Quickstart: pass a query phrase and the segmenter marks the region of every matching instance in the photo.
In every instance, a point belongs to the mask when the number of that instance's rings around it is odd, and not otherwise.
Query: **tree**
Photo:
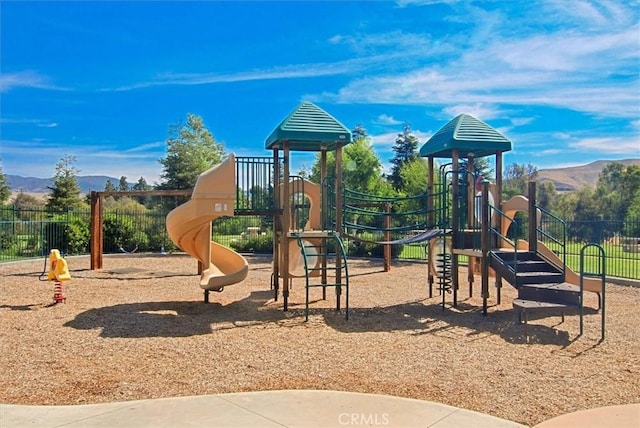
[[[152,186],[148,185],[146,181],[143,177],[140,177],[138,181],[132,186],[132,190],[137,191],[147,191],[152,189]]]
[[[3,171],[1,164],[0,166],[0,205],[3,205],[9,198],[11,194],[11,190],[7,180],[6,176]]]
[[[503,200],[507,200],[516,195],[527,195],[528,191],[528,182],[537,180],[538,171],[536,167],[529,163],[527,165],[514,163],[506,167],[506,169],[503,177]]]
[[[390,194],[392,190],[382,177],[383,168],[380,160],[373,149],[369,136],[363,135],[358,138],[352,143],[344,147],[343,152],[343,184],[345,188],[365,193],[376,194]],[[320,154],[317,154],[310,176],[310,180],[319,183],[320,181]],[[330,151],[327,155],[327,169],[329,176],[335,169],[335,153]]]
[[[51,190],[46,204],[46,208],[51,211],[65,211],[71,209],[79,209],[83,204],[80,194],[80,187],[77,180],[77,176],[80,171],[72,165],[76,160],[74,156],[66,155],[55,165],[56,172],[52,179],[53,186],[47,187]]]
[[[401,169],[404,164],[414,160],[418,157],[417,149],[419,141],[412,133],[410,125],[405,122],[403,132],[397,136],[395,143],[392,149],[394,153],[394,157],[390,161],[393,166],[389,179],[393,187],[397,190],[402,187]]]
[[[194,187],[199,175],[213,165],[220,163],[225,154],[224,145],[216,142],[214,136],[209,132],[200,116],[188,113],[186,124],[182,125],[179,123],[170,127],[169,137],[166,141],[167,147],[167,156],[159,160],[163,167],[159,189],[189,189]]]
[[[105,186],[104,191],[113,192],[117,191],[115,185],[110,181],[112,180],[107,180],[107,183],[106,181]]]
[[[43,201],[37,198],[22,191],[20,191],[15,197],[12,204],[14,208],[21,209],[36,208],[40,207],[40,208],[44,205]]]
[[[118,191],[123,192],[129,191],[129,187],[130,187],[127,181],[127,177],[123,176],[121,176],[119,180]]]

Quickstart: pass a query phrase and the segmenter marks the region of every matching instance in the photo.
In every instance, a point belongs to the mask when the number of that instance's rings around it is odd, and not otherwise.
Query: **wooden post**
[[[328,227],[327,222],[329,213],[328,202],[328,197],[327,190],[328,192],[327,173],[327,148],[322,146],[320,156],[320,175],[321,195],[321,226],[323,231],[326,231]],[[321,259],[321,264],[322,268],[321,272],[322,296],[323,300],[326,300],[326,284],[328,283],[327,276],[327,259],[326,255],[327,251],[327,239],[323,237],[323,246],[324,248],[323,255]]]
[[[467,220],[466,225],[468,237],[471,244],[471,248],[476,249],[476,241],[475,241],[478,223],[482,219],[476,219],[476,204],[482,202],[477,200],[475,196],[476,192],[475,187],[475,168],[473,155],[469,154],[468,156],[466,180],[467,184],[466,201],[467,210],[466,215]],[[474,274],[477,262],[477,257],[468,257],[467,280],[469,284],[469,297],[472,297],[473,293]]]
[[[529,251],[533,252],[537,252],[537,227],[536,204],[536,182],[531,180],[528,184],[528,197],[529,201],[528,214],[528,241]]]
[[[489,278],[489,200],[488,198],[489,192],[488,188],[489,184],[488,180],[484,180],[482,187],[482,196],[481,201],[482,207],[481,222],[482,220],[481,231],[481,249],[482,253],[481,270],[481,283],[483,303],[483,315],[487,315],[487,301],[489,294],[488,290]]]
[[[102,269],[103,259],[103,249],[102,245],[103,241],[102,230],[102,199],[99,192],[93,191],[91,193],[91,220],[90,228],[91,232],[90,249],[90,270]]]
[[[283,220],[282,229],[283,227],[282,235],[283,239],[282,243],[283,261],[283,291],[284,311],[288,311],[289,283],[290,279],[289,270],[289,242],[290,220],[291,211],[290,208],[289,181],[290,169],[290,155],[289,142],[285,141],[283,144],[283,166],[284,170],[283,177],[283,182],[282,203],[283,211],[282,216]]]
[[[342,159],[342,146],[341,142],[336,142],[336,149],[335,159],[336,171],[336,181],[335,190],[336,188],[335,206],[336,232],[340,238],[342,234],[343,208],[342,194],[343,190]],[[335,275],[336,280],[336,284],[341,284],[342,278],[342,271],[341,267],[343,262],[341,252],[336,250],[336,263],[337,267]],[[341,285],[336,285],[336,298],[337,300],[336,309],[340,310]]]
[[[459,235],[459,199],[460,195],[459,182],[459,153],[458,149],[452,149],[452,167],[453,171],[452,178],[452,249],[452,266],[451,273],[452,277],[453,299],[453,306],[457,307],[457,292],[459,284],[458,262],[459,258],[457,252],[455,251],[458,247]]]
[[[273,197],[274,201],[273,228],[273,240],[272,244],[273,248],[273,275],[272,284],[274,291],[274,301],[278,301],[280,278],[280,258],[281,244],[280,240],[283,239],[283,235],[281,226],[282,214],[281,215],[280,184],[281,186],[280,177],[279,149],[273,149],[273,160],[274,164],[273,173],[273,184],[274,193]]]
[[[502,151],[498,151],[495,156],[496,172],[494,203],[497,208],[502,209],[502,178],[503,160]],[[498,272],[495,272],[495,284],[497,291],[497,303],[501,304],[501,298],[502,278]],[[500,230],[500,225],[501,219],[496,214],[491,220],[493,225],[496,229]],[[499,246],[499,242],[492,243],[489,244],[492,248],[495,246]]]

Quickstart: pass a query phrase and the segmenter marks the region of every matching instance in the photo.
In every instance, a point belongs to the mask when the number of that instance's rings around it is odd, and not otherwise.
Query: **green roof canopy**
[[[352,142],[352,136],[351,131],[329,114],[311,102],[303,102],[276,127],[266,140],[265,145],[266,149],[281,149],[284,142],[288,142],[291,150],[302,151],[319,151],[323,148],[331,150],[335,149],[337,143],[344,145]]]
[[[471,157],[478,158],[502,152],[510,151],[512,147],[512,142],[499,132],[485,123],[470,115],[464,114],[460,114],[453,119],[432,136],[420,149],[419,154],[423,157],[441,157],[452,158],[452,149],[459,149],[459,157]]]

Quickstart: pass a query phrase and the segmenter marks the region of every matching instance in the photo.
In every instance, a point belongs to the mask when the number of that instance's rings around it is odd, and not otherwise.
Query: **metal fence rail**
[[[27,209],[5,206],[0,208],[0,262],[41,257],[48,254],[51,249],[56,248],[67,254],[89,254],[89,210],[53,213],[40,208]],[[567,266],[576,271],[580,268],[580,250],[586,241],[576,233],[587,231],[591,242],[596,243],[605,249],[607,263],[606,270],[607,276],[640,280],[640,238],[626,232],[640,230],[640,219],[628,220],[624,222],[609,220],[594,220],[588,221],[566,220],[568,235],[566,249]],[[103,246],[105,253],[132,252],[160,252],[175,249],[167,235],[165,224],[166,211],[162,209],[133,211],[107,210],[104,214],[104,239]],[[242,252],[271,252],[273,216],[250,215],[216,219],[213,225],[213,239],[220,243],[234,248]],[[427,246],[418,245],[394,246],[393,258],[406,260],[425,260],[427,256]],[[363,246],[347,242],[348,256],[382,257],[382,246],[371,245]]]

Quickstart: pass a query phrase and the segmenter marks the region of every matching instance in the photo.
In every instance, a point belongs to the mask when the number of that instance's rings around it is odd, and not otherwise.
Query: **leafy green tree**
[[[412,132],[409,124],[405,122],[404,128],[402,133],[398,134],[393,147],[394,156],[390,161],[392,165],[391,173],[389,179],[393,187],[398,190],[402,188],[402,182],[401,169],[404,164],[412,161],[418,158],[417,148],[419,142],[417,137]]]
[[[636,237],[640,237],[640,189],[635,194],[635,195],[628,209],[627,214],[625,218],[623,234],[625,236]]]
[[[343,152],[343,184],[345,188],[365,193],[385,195],[391,194],[392,190],[382,177],[383,168],[379,158],[373,149],[370,139],[366,136],[359,137],[352,143],[344,147]],[[317,154],[310,176],[311,181],[320,183],[320,154]],[[329,175],[335,174],[335,153],[330,151],[327,155],[327,170]]]
[[[554,211],[555,209],[556,200],[558,195],[554,183],[550,181],[546,181],[537,184],[536,195],[537,205],[542,207],[549,211]]]
[[[527,195],[528,191],[528,182],[537,180],[538,172],[537,168],[530,163],[521,165],[516,163],[514,163],[506,167],[503,177],[503,200],[507,200],[516,195]]]
[[[115,185],[110,181],[112,180],[107,180],[107,183],[106,181],[105,186],[104,191],[113,192],[117,191]]]
[[[188,113],[186,124],[177,124],[172,126],[169,132],[170,136],[166,141],[167,146],[166,157],[159,160],[163,167],[159,189],[189,189],[194,187],[199,175],[212,166],[221,162],[225,154],[224,144],[217,142],[211,132],[207,129],[200,116]]]
[[[625,170],[625,166],[621,163],[613,162],[604,167],[599,176],[596,188],[596,193],[604,212],[608,213],[607,217],[613,219],[622,218],[626,212],[625,196],[623,193],[623,178]]]
[[[0,167],[0,205],[3,205],[9,198],[11,194],[11,190],[9,186],[8,181],[5,174],[4,173],[1,164]]]
[[[47,187],[51,190],[46,204],[46,208],[51,211],[55,211],[59,212],[69,210],[78,209],[84,205],[80,195],[80,187],[77,180],[79,170],[72,165],[76,161],[75,157],[70,155],[65,155],[56,165],[56,172],[52,179],[53,186]]]

